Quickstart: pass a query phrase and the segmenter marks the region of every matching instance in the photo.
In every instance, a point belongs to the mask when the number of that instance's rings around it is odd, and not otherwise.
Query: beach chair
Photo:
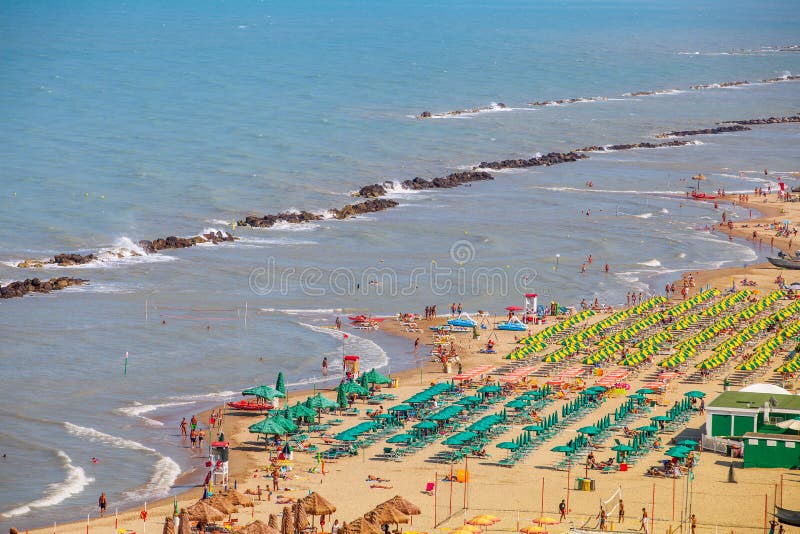
[[[435,488],[435,482],[427,482],[425,488],[426,489],[422,492],[428,495],[433,495]]]

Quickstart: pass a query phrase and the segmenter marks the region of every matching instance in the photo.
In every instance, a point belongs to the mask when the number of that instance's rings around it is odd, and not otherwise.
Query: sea
[[[707,230],[723,213],[741,223],[758,213],[686,199],[689,189],[734,192],[796,184],[800,163],[799,124],[756,126],[751,131],[690,137],[690,146],[594,153],[586,160],[549,167],[493,172],[495,179],[449,190],[408,191],[398,184],[407,178],[443,176],[485,162],[589,146],[652,141],[661,132],[713,127],[720,121],[791,115],[800,111],[800,81],[760,81],[800,74],[800,10],[789,0],[632,1],[628,0],[537,2],[519,0],[276,2],[256,1],[5,1],[0,6],[0,284],[31,277],[73,276],[90,280],[88,286],[0,301],[0,527],[34,528],[96,515],[99,492],[106,492],[111,512],[176,494],[204,476],[203,459],[179,440],[179,420],[238,397],[243,387],[273,383],[281,370],[292,390],[330,387],[338,378],[320,375],[324,355],[337,371],[343,352],[361,355],[363,367],[391,372],[417,365],[408,341],[377,332],[347,331],[348,340],[330,328],[336,318],[359,313],[388,316],[436,304],[440,315],[456,302],[469,312],[521,305],[524,293],[538,293],[540,303],[577,304],[583,298],[619,305],[628,291],[655,293],[686,271],[753,264],[769,253],[769,246],[730,239]],[[350,195],[365,184],[386,182],[398,208],[353,218],[261,229],[233,228],[231,222],[246,216],[301,209],[318,213],[356,201]],[[145,255],[136,242],[170,235],[191,236],[212,229],[233,231],[237,242]],[[98,253],[99,261],[73,268],[18,269],[17,262],[63,252]],[[530,106],[532,101],[583,99],[562,105]],[[757,83],[728,87],[719,84],[740,79]]]

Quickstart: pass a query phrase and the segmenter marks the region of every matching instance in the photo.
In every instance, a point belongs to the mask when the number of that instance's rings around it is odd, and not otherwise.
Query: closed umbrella
[[[293,517],[289,507],[285,506],[282,513],[281,534],[294,534]]]
[[[274,514],[269,514],[268,525],[269,526],[274,529],[279,530],[279,523],[276,515]]]
[[[169,517],[166,517],[163,529],[163,534],[174,534],[175,528],[173,518],[168,516]]]
[[[294,525],[295,531],[300,531],[305,529],[310,526],[308,519],[307,514],[303,505],[299,503],[295,503],[292,507],[293,516],[294,520]]]
[[[178,534],[191,534],[191,521],[186,511],[187,510],[182,510],[179,516]]]
[[[282,371],[280,372],[279,372],[277,377],[275,389],[281,393],[283,397],[286,397],[287,392]]]

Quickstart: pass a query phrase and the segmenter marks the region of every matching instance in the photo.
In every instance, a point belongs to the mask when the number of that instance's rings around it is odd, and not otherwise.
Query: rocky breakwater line
[[[454,188],[470,182],[493,180],[494,178],[491,174],[481,171],[467,171],[463,172],[453,173],[443,177],[439,177],[429,180],[417,177],[402,182],[401,185],[404,189],[411,190],[440,189],[445,189]],[[365,198],[375,198],[384,196],[388,194],[387,187],[394,187],[394,182],[385,182],[382,184],[373,184],[362,187],[354,196]]]
[[[794,115],[796,116],[776,117],[772,117],[746,120],[728,121],[721,122],[720,124],[749,125],[765,125],[772,124],[795,123],[800,122],[800,115]]]
[[[41,293],[45,294],[50,292],[64,289],[71,286],[82,285],[89,282],[87,280],[65,277],[58,277],[43,281],[38,278],[28,279],[21,281],[15,281],[10,283],[5,286],[0,286],[0,299],[6,299],[18,297],[22,297],[26,294],[31,293]]]
[[[274,215],[254,216],[248,216],[244,219],[237,222],[238,226],[244,226],[260,228],[270,228],[280,221],[292,224],[302,224],[332,218],[341,220],[351,218],[363,214],[378,212],[398,206],[398,202],[388,199],[372,199],[361,203],[344,205],[341,209],[330,209],[327,216],[306,211],[292,212],[285,212]]]
[[[603,101],[608,100],[608,97],[600,96],[595,97],[582,97],[565,99],[544,101],[530,102],[529,106],[540,107],[544,106],[561,105],[588,102]]]
[[[748,85],[752,83],[746,80],[742,80],[740,81],[731,81],[718,83],[694,85],[690,86],[691,89],[696,90],[700,90],[716,88],[725,88],[739,86]]]
[[[568,162],[572,162],[587,158],[589,157],[576,151],[571,151],[566,153],[552,152],[542,156],[538,156],[528,159],[514,159],[491,162],[482,162],[475,168],[484,169],[491,169],[496,170],[514,168],[525,168],[541,166],[550,166]]]
[[[738,124],[730,126],[722,126],[713,128],[699,129],[695,130],[675,131],[659,134],[654,137],[658,138],[679,137],[689,136],[715,134],[719,134],[732,132],[745,131],[751,130],[751,128]]]
[[[62,267],[70,267],[83,265],[98,261],[102,261],[140,256],[155,253],[164,250],[186,248],[203,243],[209,243],[216,244],[235,241],[237,238],[226,232],[217,231],[187,238],[172,236],[151,240],[141,240],[138,244],[142,252],[124,247],[112,250],[106,250],[96,253],[85,254],[73,253],[66,253],[58,254],[48,260],[26,259],[17,264],[17,268],[40,268],[50,265]]]
[[[429,111],[424,111],[417,116],[416,119],[440,118],[451,117],[466,114],[473,114],[482,112],[502,110],[508,107],[503,103],[494,103],[489,106],[443,112],[437,113],[433,113]]]
[[[590,146],[577,149],[576,152],[595,152],[618,151],[644,148],[649,149],[684,146],[696,143],[690,141],[678,140],[659,143],[654,143],[646,142],[627,144],[620,144],[601,146]]]

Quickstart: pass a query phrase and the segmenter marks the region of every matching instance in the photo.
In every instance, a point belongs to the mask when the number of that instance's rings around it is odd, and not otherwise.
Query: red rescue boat
[[[260,402],[245,400],[230,402],[226,403],[229,407],[240,410],[251,411],[264,411],[271,410],[275,407],[273,405]]]

